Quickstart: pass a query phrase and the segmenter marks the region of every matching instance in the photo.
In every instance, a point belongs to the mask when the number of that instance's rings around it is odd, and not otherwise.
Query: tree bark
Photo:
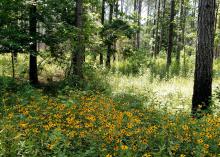
[[[111,66],[111,59],[112,47],[112,43],[109,42],[107,46],[107,55],[106,59],[107,57],[106,62],[106,67],[110,68]],[[110,3],[110,7],[109,18],[109,22],[111,25],[113,18],[114,4],[112,3]]]
[[[116,60],[117,46],[117,40],[113,42],[113,62],[117,61]],[[119,3],[118,2],[120,1],[116,0],[116,3],[114,7],[115,17],[117,19],[118,19],[119,11]]]
[[[12,76],[14,80],[15,78],[15,63],[14,52],[11,53],[12,69]]]
[[[134,17],[134,23],[137,24],[137,13],[138,15],[137,10],[137,6],[138,0],[134,0],[134,10],[133,10],[135,17],[134,15],[135,19]],[[136,50],[137,47],[137,33],[134,33],[133,45]]]
[[[198,42],[196,56],[195,74],[194,79],[194,87],[192,103],[192,112],[193,114],[198,113],[198,109],[199,109],[201,104],[201,110],[205,110],[209,109],[209,106],[212,94],[212,80],[213,64],[213,60],[214,38],[215,17],[216,1],[216,0],[199,0],[199,5],[198,26]]]
[[[185,13],[185,9],[184,2],[185,4],[184,0],[181,0],[180,3],[180,20],[179,24],[180,26],[180,30],[181,34],[179,36],[178,42],[179,40],[178,47],[176,57],[176,61],[179,66],[180,62],[180,52],[183,48],[184,46],[185,26],[185,18],[186,20]]]
[[[103,0],[102,3],[102,7],[101,20],[101,24],[104,25],[105,19],[105,1],[107,0]],[[101,51],[100,56],[100,65],[103,65],[103,55]]]
[[[167,68],[168,70],[172,62],[172,60],[171,56],[172,58],[173,46],[174,30],[174,25],[175,9],[175,0],[171,0],[171,6],[170,15],[169,30],[169,37],[168,42],[167,57]]]
[[[121,0],[121,13],[125,12],[124,11],[124,0]]]
[[[149,17],[150,15],[150,5],[148,0],[147,7],[147,15],[145,16]],[[149,21],[151,21],[147,18],[146,22],[146,26],[150,25],[149,24]]]
[[[31,39],[30,52],[29,69],[29,77],[30,83],[35,85],[38,84],[38,77],[37,60],[37,41],[36,37],[37,33],[37,9],[36,4],[31,4],[29,14],[29,32]],[[35,3],[37,2],[35,1],[34,1]]]
[[[163,42],[165,34],[164,36],[165,33],[163,32],[165,32],[164,27],[165,18],[166,8],[166,0],[163,0],[163,6],[162,21],[162,25],[160,31],[160,36],[159,47],[160,51],[163,46],[162,44]]]
[[[82,32],[83,28],[83,0],[76,0],[76,6],[75,15],[76,17],[75,22],[75,26],[78,30],[77,32],[76,43],[74,47],[74,49],[72,53],[71,61],[70,76],[71,77],[77,76],[79,79],[83,78],[83,66],[85,55],[84,57],[85,49],[84,42],[84,37]]]
[[[156,25],[156,19],[157,15],[156,17],[157,11],[157,1],[159,0],[155,0],[155,4],[154,8],[155,6],[154,10],[155,10],[153,21],[153,27],[157,26]],[[152,46],[152,56],[155,56],[155,52],[154,54],[155,50],[155,42],[156,42],[155,40]],[[155,28],[153,28],[152,37],[154,40],[155,38]]]
[[[157,20],[156,24],[157,22],[156,26],[156,30],[155,43],[155,55],[156,57],[159,53],[160,49],[159,40],[160,40],[159,33],[159,29],[160,15],[160,10],[161,2],[162,1],[158,0],[157,11]]]
[[[193,20],[191,22],[191,29],[192,27],[195,31],[196,18],[196,14],[197,2],[199,0],[194,0],[193,3],[193,13],[192,11]]]
[[[142,0],[139,0],[138,7],[138,24],[137,39],[137,49],[140,49],[141,37],[140,38],[141,28],[141,20],[142,6]]]
[[[116,0],[114,12],[115,12],[115,16],[117,20],[119,13],[119,2],[120,1]]]

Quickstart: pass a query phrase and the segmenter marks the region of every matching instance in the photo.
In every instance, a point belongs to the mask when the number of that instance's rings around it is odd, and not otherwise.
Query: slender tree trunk
[[[12,76],[14,80],[15,76],[15,65],[14,52],[11,53],[11,57],[12,61],[11,59],[12,63]]]
[[[31,84],[38,84],[38,78],[37,61],[37,41],[36,37],[37,33],[37,9],[35,4],[33,4],[30,6],[29,19],[29,31],[31,38],[30,52],[29,69],[29,79]]]
[[[102,3],[102,7],[101,20],[101,24],[104,25],[105,19],[105,1],[107,0],[103,0]],[[103,54],[101,51],[100,56],[100,65],[103,65]]]
[[[184,34],[185,30],[184,31],[185,27],[185,21],[184,6],[184,0],[181,0],[180,3],[180,24],[179,22],[181,34],[177,37],[179,37],[178,42],[179,40],[177,51],[176,57],[176,61],[179,66],[180,62],[180,52],[183,48],[184,44],[183,46],[184,42],[183,44],[184,40],[183,42],[184,38]]]
[[[147,6],[147,15],[145,16],[149,17],[150,15],[150,5],[148,1]],[[147,27],[149,25],[149,21],[150,21],[147,17],[146,23]]]
[[[153,22],[153,26],[155,27],[156,25],[156,19],[157,5],[157,1],[159,0],[155,0],[155,9],[153,10],[155,10]],[[156,42],[155,40],[152,46],[152,53],[153,57],[155,55],[154,51],[155,53],[155,42]],[[153,29],[152,38],[155,39],[155,29],[154,27]]]
[[[194,0],[193,3],[193,13],[192,11],[193,20],[191,22],[191,28],[196,29],[195,27],[196,23],[196,15],[197,1],[199,0]]]
[[[112,43],[108,43],[107,50],[106,65],[109,69],[111,66],[111,59],[112,47]],[[109,23],[112,23],[113,15],[114,8],[114,4],[112,3],[110,3],[110,7],[109,18]]]
[[[118,18],[119,12],[119,2],[120,1],[116,0],[115,9],[115,14],[116,20]]]
[[[140,49],[141,37],[140,38],[141,28],[141,20],[142,6],[142,0],[139,0],[138,9],[138,24],[137,39],[137,48]]]
[[[201,104],[201,110],[205,110],[209,109],[209,106],[212,94],[212,81],[213,63],[213,59],[214,39],[215,17],[216,1],[214,0],[199,0],[199,6],[198,27],[198,42],[196,56],[195,74],[194,81],[194,87],[192,103],[192,112],[193,114],[198,113],[198,109],[199,109]]]
[[[168,70],[171,64],[172,60],[171,56],[172,58],[173,46],[174,30],[174,25],[175,9],[175,0],[171,0],[171,7],[170,16],[169,31],[168,47],[167,54],[167,68]]]
[[[166,6],[166,0],[163,0],[163,8],[162,21],[162,25],[160,31],[160,36],[159,47],[160,51],[161,49],[163,45],[162,45],[164,37],[165,32],[164,34],[165,31],[164,28],[165,28],[164,25],[165,20]]]
[[[85,52],[84,37],[82,33],[83,25],[83,0],[76,0],[76,4],[75,17],[76,15],[75,24],[75,28],[76,26],[78,30],[77,32],[76,43],[73,51],[72,54],[70,73],[70,77],[72,77],[76,76],[81,79],[82,77],[83,79],[83,65],[85,58]]]
[[[117,41],[118,40],[114,41],[113,46],[114,49],[113,54],[113,63],[116,59],[117,47]],[[119,11],[119,3],[118,2],[120,1],[116,0],[117,1],[115,7],[114,11],[115,9],[114,13],[115,11],[115,18],[118,19]]]
[[[184,16],[183,21],[182,36],[182,47],[184,55],[183,56],[183,65],[185,68],[186,64],[186,59],[185,44],[185,35],[186,21],[187,10],[185,6],[184,8]],[[186,68],[184,71],[184,76],[186,76]]]
[[[134,11],[133,11],[135,16],[134,23],[137,24],[137,14],[138,14],[137,10],[137,6],[138,0],[134,0]],[[135,33],[134,36],[133,42],[134,48],[137,48],[137,33]]]
[[[123,2],[125,2],[124,5],[126,3],[124,12],[126,16],[127,15],[128,15],[129,8],[130,6],[127,0]]]
[[[159,53],[160,49],[159,42],[160,38],[159,37],[159,30],[160,16],[160,8],[161,4],[160,6],[161,1],[159,0],[158,0],[157,11],[157,20],[156,24],[157,22],[156,26],[156,30],[155,43],[155,58]]]
[[[125,12],[124,11],[124,0],[121,0],[121,13]]]
[[[19,52],[14,52],[13,55],[15,63],[17,63],[18,53]]]

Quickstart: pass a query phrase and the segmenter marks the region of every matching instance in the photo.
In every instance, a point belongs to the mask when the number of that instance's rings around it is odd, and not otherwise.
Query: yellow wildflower
[[[28,123],[22,121],[22,122],[19,123],[19,127],[23,128],[23,129],[27,127]]]
[[[152,155],[148,153],[146,153],[141,157],[152,157]]]
[[[203,139],[201,139],[197,140],[198,145],[199,144],[202,144],[203,143]]]
[[[128,148],[128,146],[124,145],[122,145],[121,148],[123,150],[127,150]]]
[[[209,149],[209,144],[204,144],[204,148],[206,149]]]

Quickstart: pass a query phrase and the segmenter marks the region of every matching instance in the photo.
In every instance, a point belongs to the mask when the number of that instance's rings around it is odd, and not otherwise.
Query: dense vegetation
[[[24,156],[91,157],[95,156],[112,157],[142,157],[173,156],[218,157],[220,153],[220,61],[219,38],[220,26],[219,1],[213,0],[15,0],[0,0],[0,146],[0,156]]]

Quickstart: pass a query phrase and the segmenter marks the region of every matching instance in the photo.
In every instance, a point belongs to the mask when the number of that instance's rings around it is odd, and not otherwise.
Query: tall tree
[[[213,59],[214,39],[215,17],[216,0],[199,0],[199,4],[198,25],[198,42],[196,56],[195,74],[194,79],[194,87],[192,103],[192,112],[193,114],[197,113],[199,107],[202,106],[200,109],[205,110],[209,109],[210,100],[212,95],[212,81],[213,63]]]
[[[161,22],[160,35],[159,46],[158,44],[159,50],[161,50],[163,41],[164,40],[165,32],[165,28],[164,30],[165,26],[164,28],[165,24],[164,25],[165,21],[166,9],[166,4],[167,0],[163,0],[162,3],[162,15],[161,19],[162,17]]]
[[[171,64],[172,60],[171,56],[172,58],[173,46],[174,30],[174,26],[175,10],[175,0],[171,0],[171,5],[170,14],[169,29],[169,37],[168,41],[167,56],[167,66],[168,70]]]
[[[119,11],[119,2],[120,1],[116,0],[114,7],[115,17],[115,19],[118,19]],[[117,41],[116,39],[113,43],[113,61],[117,60],[116,59],[117,47]]]
[[[112,42],[108,42],[107,49],[106,66],[109,68],[111,67],[111,60],[112,46],[113,43]],[[109,6],[110,4],[109,18],[109,24],[111,24],[113,19],[114,4],[114,2],[110,2]]]
[[[138,5],[138,28],[137,35],[137,39],[136,44],[137,42],[137,47],[139,50],[140,47],[141,39],[140,35],[141,31],[141,20],[142,6],[142,1],[144,0],[139,0]]]
[[[74,49],[72,53],[71,62],[70,73],[70,77],[75,76],[76,76],[79,78],[83,78],[83,66],[85,55],[85,50],[83,30],[83,0],[76,0],[75,21],[75,26],[77,30],[76,40],[74,46],[75,44]]]
[[[119,8],[119,0],[116,0],[114,8],[115,16],[116,20],[118,18],[119,12],[120,11]]]
[[[185,41],[185,29],[186,15],[186,11],[185,2],[186,1],[182,0],[180,2],[180,23],[179,21],[180,28],[180,32],[182,33],[180,33],[178,41],[179,41],[178,46],[177,52],[176,55],[176,60],[179,66],[180,62],[180,51],[183,49]]]
[[[196,16],[197,2],[199,0],[193,0],[192,13],[192,19],[191,24],[191,28],[195,29],[196,27],[195,28],[196,22]]]
[[[102,0],[102,7],[101,20],[101,24],[104,25],[105,19],[105,4],[106,0]],[[102,66],[103,62],[103,55],[101,51],[100,56],[100,63]]]
[[[134,23],[137,24],[137,20],[138,10],[138,0],[134,0],[134,9],[133,7],[134,11],[133,9],[135,19],[134,17]],[[134,33],[134,41],[133,39],[134,48],[137,48],[137,33]]]
[[[156,28],[155,30],[156,26],[156,22],[157,18],[156,19],[157,15],[156,17],[157,11],[157,1],[159,0],[156,0],[154,4],[155,4],[154,8],[154,12],[153,25],[152,38],[155,39],[155,34]],[[152,46],[152,53],[153,51],[152,55],[154,56],[155,55],[154,51],[155,53],[155,42],[157,41],[154,41],[154,44]]]
[[[31,39],[30,50],[29,70],[29,79],[31,84],[37,84],[38,82],[38,77],[37,60],[37,38],[36,40],[37,32],[37,13],[36,0],[30,5],[29,18],[29,31]]]
[[[121,13],[125,12],[124,11],[124,0],[121,0],[121,6],[120,4],[121,8]]]
[[[157,9],[157,20],[156,24],[157,22],[156,26],[156,30],[155,43],[155,56],[159,53],[160,49],[159,39],[160,41],[159,33],[159,29],[160,15],[160,10],[161,2],[162,1],[158,0]]]

